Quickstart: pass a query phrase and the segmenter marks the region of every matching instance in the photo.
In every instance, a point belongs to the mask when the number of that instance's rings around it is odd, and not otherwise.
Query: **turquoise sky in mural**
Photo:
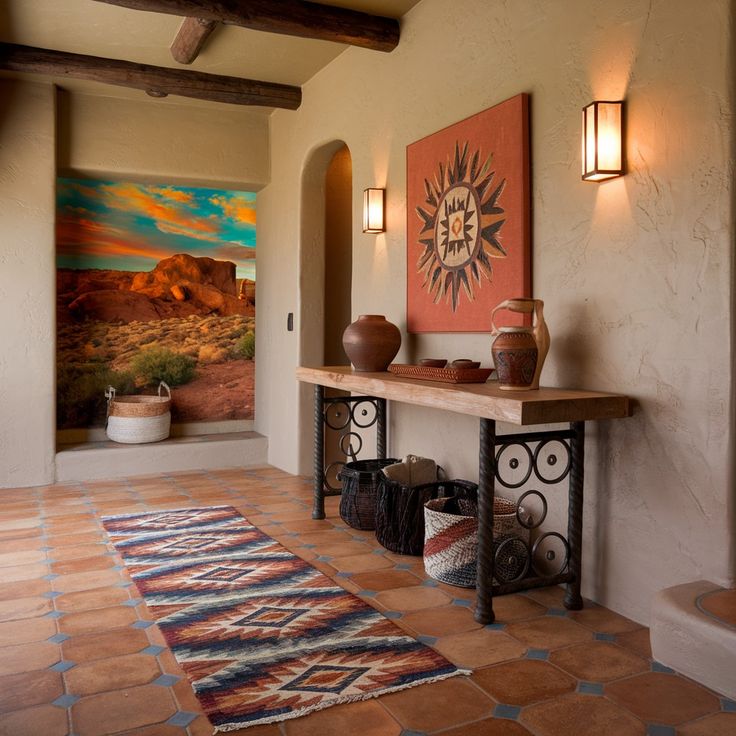
[[[80,269],[94,268],[133,271],[150,271],[162,259],[181,253],[235,262],[237,278],[255,279],[256,233],[256,193],[177,186],[60,178],[57,182],[57,267]]]

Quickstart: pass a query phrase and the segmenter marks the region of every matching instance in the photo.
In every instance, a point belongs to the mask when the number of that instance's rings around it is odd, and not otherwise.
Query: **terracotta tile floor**
[[[420,559],[385,553],[371,533],[349,529],[339,518],[336,498],[328,499],[326,521],[311,520],[310,481],[266,468],[194,472],[0,491],[0,736],[124,735],[150,736],[205,735],[213,730],[100,525],[102,515],[178,507],[231,504],[267,533],[390,617],[398,626],[475,673],[365,701],[331,708],[278,725],[256,727],[239,732],[254,736],[420,736],[425,733],[446,736],[580,736],[585,734],[719,736],[736,733],[736,705],[649,659],[648,630],[606,609],[589,604],[583,611],[570,613],[562,608],[562,589],[550,588],[495,599],[497,623],[483,628],[473,620],[474,593],[427,580]]]

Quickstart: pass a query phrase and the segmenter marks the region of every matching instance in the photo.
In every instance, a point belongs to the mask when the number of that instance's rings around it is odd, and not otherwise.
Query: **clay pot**
[[[457,359],[452,361],[452,367],[460,369],[477,369],[481,366],[479,361],[473,361],[469,359]]]
[[[443,368],[446,366],[447,360],[445,359],[424,358],[419,360],[419,366],[432,367]]]
[[[342,340],[344,349],[356,371],[365,371],[376,372],[385,371],[399,350],[401,343],[401,335],[398,328],[393,324],[387,321],[384,315],[360,315],[357,320],[348,326],[344,331]]]
[[[492,346],[492,355],[498,376],[499,388],[506,390],[528,390],[532,388],[537,366],[538,350],[531,328],[527,327],[503,327],[498,329],[498,334]]]

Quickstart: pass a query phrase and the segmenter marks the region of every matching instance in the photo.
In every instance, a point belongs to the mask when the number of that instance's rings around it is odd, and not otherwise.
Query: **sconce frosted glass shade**
[[[363,211],[363,232],[375,234],[385,232],[385,220],[384,216],[385,204],[385,189],[379,188],[369,188],[364,190]]]
[[[623,101],[594,101],[582,109],[582,179],[588,181],[600,181],[623,175],[624,171],[623,156]]]

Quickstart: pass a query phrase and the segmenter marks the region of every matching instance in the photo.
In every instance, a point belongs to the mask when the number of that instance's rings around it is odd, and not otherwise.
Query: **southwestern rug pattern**
[[[102,522],[181,667],[185,670],[215,733],[297,717],[339,703],[360,700],[464,673],[432,649],[406,635],[381,614],[250,524],[236,509],[226,506],[169,510],[107,517]]]

